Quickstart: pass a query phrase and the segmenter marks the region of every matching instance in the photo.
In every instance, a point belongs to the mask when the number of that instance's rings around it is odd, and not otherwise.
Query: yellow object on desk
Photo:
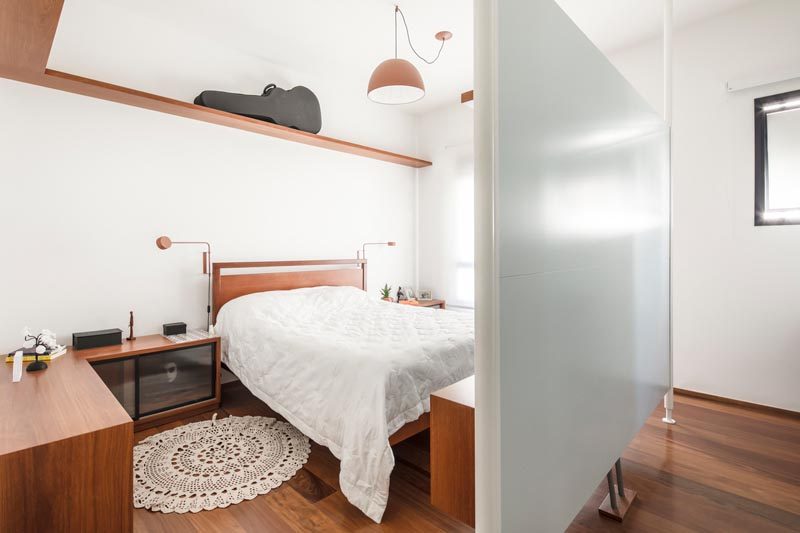
[[[59,357],[59,356],[66,353],[66,347],[62,347],[61,349],[53,353],[49,354],[43,354],[38,356],[38,360],[41,361],[48,362]],[[32,362],[36,360],[36,354],[23,354],[23,362]],[[13,363],[14,359],[14,354],[8,354],[6,358],[6,363]]]

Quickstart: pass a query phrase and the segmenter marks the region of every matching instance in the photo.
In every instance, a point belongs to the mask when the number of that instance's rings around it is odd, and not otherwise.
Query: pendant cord
[[[419,54],[413,46],[410,36],[410,34],[406,20],[402,10],[400,10],[399,6],[395,6],[395,58],[397,58],[397,14],[399,13],[402,19],[405,28],[409,46],[414,54],[421,60],[428,64],[434,64],[439,58],[442,52],[446,40],[441,40],[441,45],[437,54],[433,60],[429,61]]]

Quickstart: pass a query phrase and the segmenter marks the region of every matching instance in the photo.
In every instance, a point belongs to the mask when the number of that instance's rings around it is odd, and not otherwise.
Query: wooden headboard
[[[367,263],[366,259],[333,259],[327,260],[236,262],[213,263],[213,323],[216,323],[217,314],[223,305],[232,299],[251,293],[278,290],[287,290],[318,286],[351,286],[366,290],[366,277]],[[270,268],[285,268],[295,268],[295,270],[223,275],[222,270]],[[310,269],[297,270],[298,267],[324,267],[320,269]],[[329,268],[337,266],[342,268]]]

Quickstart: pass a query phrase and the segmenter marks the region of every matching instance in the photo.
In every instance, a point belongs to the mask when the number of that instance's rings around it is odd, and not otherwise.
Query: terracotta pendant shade
[[[383,104],[406,104],[420,100],[425,94],[425,86],[421,75],[415,66],[407,60],[396,58],[383,61],[378,65],[371,75],[368,86],[368,98],[375,102]]]

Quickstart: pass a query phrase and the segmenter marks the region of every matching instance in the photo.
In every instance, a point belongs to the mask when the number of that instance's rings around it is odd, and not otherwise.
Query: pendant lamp
[[[404,15],[398,6],[395,6],[395,57],[384,61],[378,65],[373,72],[369,81],[367,94],[369,99],[375,102],[383,104],[406,104],[420,100],[425,94],[425,86],[421,75],[417,69],[411,62],[397,57],[397,17],[399,13],[403,22],[410,47],[416,56],[428,64],[434,64],[440,56],[445,42],[452,37],[452,33],[448,31],[440,31],[434,37],[442,43],[433,61],[428,61],[415,50],[411,42],[410,35]]]

